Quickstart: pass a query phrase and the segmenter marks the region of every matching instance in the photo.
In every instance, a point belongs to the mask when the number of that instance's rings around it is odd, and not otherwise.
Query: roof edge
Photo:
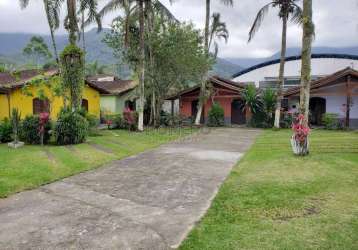
[[[316,53],[311,55],[312,60],[313,59],[326,58],[341,59],[345,59],[358,60],[358,55],[343,54],[331,53]],[[236,78],[242,75],[257,69],[262,68],[269,65],[278,64],[280,61],[280,59],[273,59],[275,60],[271,60],[261,63],[255,65],[240,71],[236,73],[231,76],[232,79]],[[286,57],[285,62],[299,60],[301,59],[301,55],[295,55],[297,56],[292,56]]]

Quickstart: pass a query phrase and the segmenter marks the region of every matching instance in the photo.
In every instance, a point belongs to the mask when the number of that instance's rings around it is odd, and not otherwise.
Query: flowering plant
[[[306,141],[310,131],[310,129],[309,127],[304,125],[303,120],[304,122],[304,116],[303,114],[299,114],[296,119],[296,120],[292,125],[292,129],[294,133],[294,139],[302,145],[304,145]]]
[[[44,143],[44,139],[45,127],[46,125],[49,121],[50,116],[49,113],[45,112],[43,112],[39,114],[39,128],[38,128],[40,136],[41,144],[42,146]]]
[[[135,129],[137,122],[138,117],[136,112],[131,110],[132,109],[128,108],[129,107],[125,108],[123,112],[123,116],[124,120],[127,125],[130,131],[131,130],[135,130]]]
[[[110,128],[113,123],[114,122],[110,119],[108,119],[105,121],[107,126],[108,126],[108,129],[110,129]]]

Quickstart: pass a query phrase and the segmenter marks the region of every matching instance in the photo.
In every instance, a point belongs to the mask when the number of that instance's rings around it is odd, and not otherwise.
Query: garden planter
[[[294,134],[291,138],[291,144],[293,152],[296,155],[302,156],[310,154],[309,153],[309,141],[307,136],[304,142],[297,141],[295,138],[295,136]]]

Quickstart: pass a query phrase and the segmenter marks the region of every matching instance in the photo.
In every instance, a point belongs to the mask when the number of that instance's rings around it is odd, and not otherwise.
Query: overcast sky
[[[219,0],[212,0],[212,11],[221,13],[223,21],[227,23],[230,34],[229,42],[226,44],[221,42],[219,54],[222,57],[264,57],[269,56],[279,50],[280,46],[281,24],[275,9],[271,9],[270,13],[263,23],[261,29],[250,44],[247,44],[248,32],[258,10],[270,0],[234,0],[234,6],[233,8],[222,5]],[[337,47],[358,46],[358,0],[313,0],[314,4],[314,20],[316,27],[316,37],[314,42],[314,46],[332,46]],[[9,32],[48,33],[48,28],[43,9],[42,0],[30,0],[31,3],[27,9],[21,10],[17,0],[0,0],[0,32]],[[161,0],[173,13],[180,21],[191,21],[195,23],[196,27],[203,28],[204,24],[205,10],[205,0],[175,0],[174,4],[169,4],[169,0]],[[290,24],[288,31],[288,47],[296,47],[301,45],[301,34],[300,27]],[[107,16],[103,22],[108,28],[114,15]],[[99,0],[101,6],[107,2],[107,0]],[[63,27],[57,33],[64,33]]]

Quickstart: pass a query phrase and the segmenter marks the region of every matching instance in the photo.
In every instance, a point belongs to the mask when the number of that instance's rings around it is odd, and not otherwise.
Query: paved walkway
[[[237,161],[252,143],[260,131],[234,128],[236,129],[219,129],[199,134],[180,142],[171,143],[138,155],[114,162],[102,168],[74,176],[42,187],[35,190],[20,193],[0,201],[0,249],[165,249],[176,248],[208,208],[219,187]]]

